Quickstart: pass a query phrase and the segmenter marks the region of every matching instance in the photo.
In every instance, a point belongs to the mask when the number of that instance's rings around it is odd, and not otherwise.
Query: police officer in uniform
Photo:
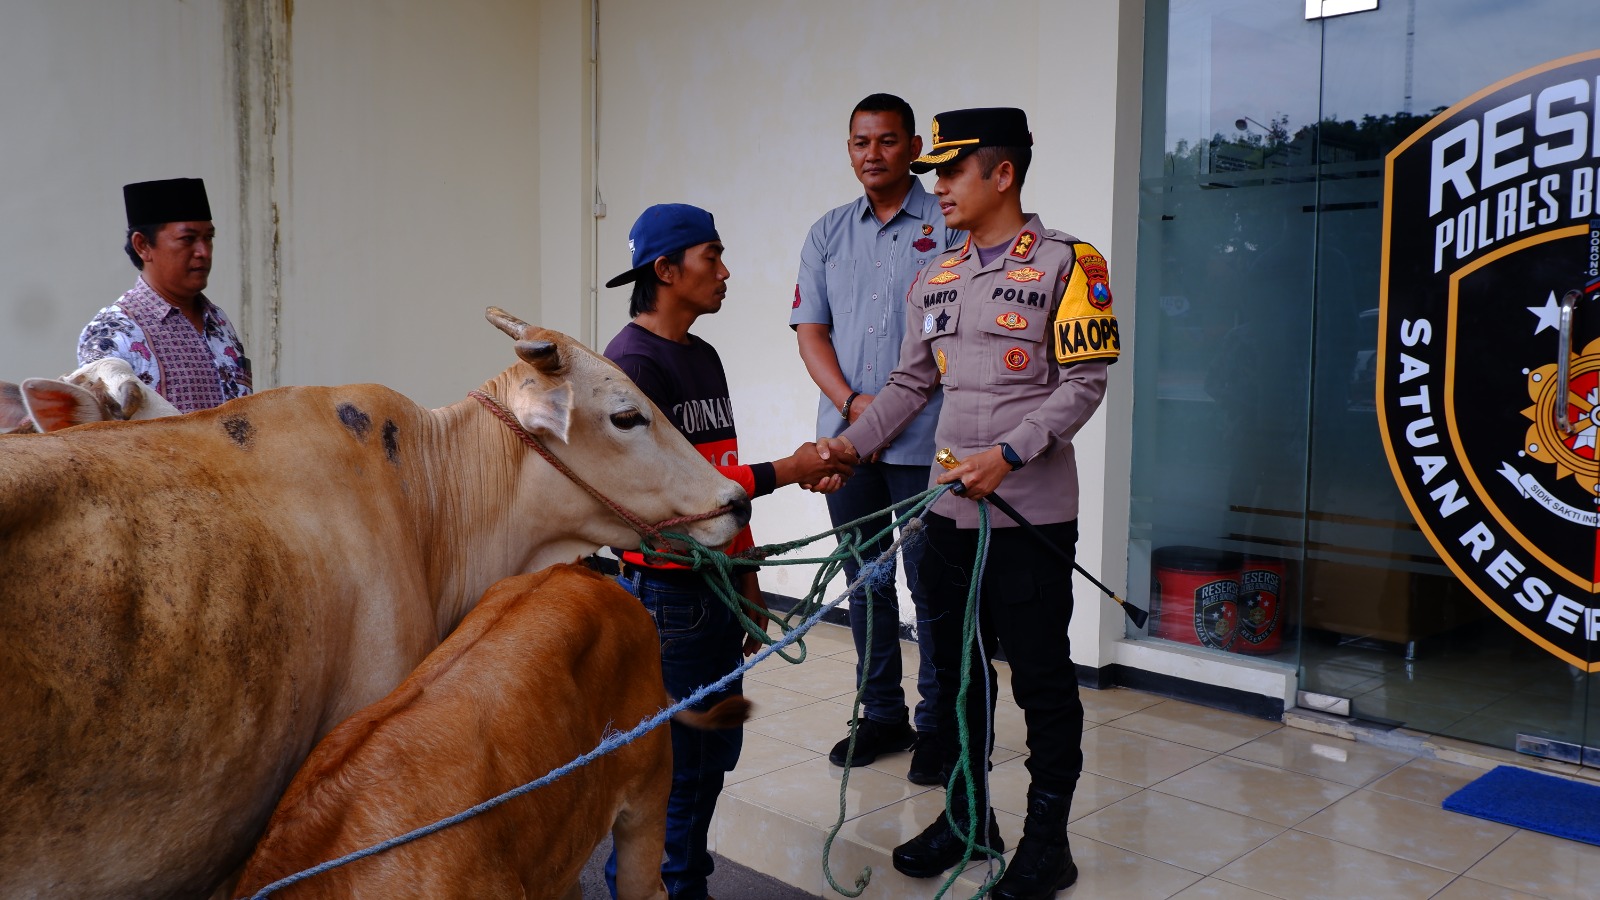
[[[963,461],[952,470],[930,467],[938,483],[962,482],[966,495],[944,494],[930,510],[920,576],[929,589],[936,666],[940,679],[940,737],[946,765],[953,765],[964,748],[970,755],[975,805],[968,808],[962,775],[952,778],[954,821],[946,813],[893,853],[894,866],[911,877],[935,877],[964,856],[963,833],[977,820],[979,843],[1004,851],[984,789],[992,732],[994,670],[988,661],[998,643],[1010,662],[1015,700],[1025,713],[1030,784],[1024,833],[1013,860],[991,896],[1005,900],[1049,897],[1077,880],[1065,830],[1072,796],[1082,765],[1083,712],[1067,634],[1072,611],[1071,569],[999,510],[990,510],[991,535],[978,600],[980,647],[974,651],[965,711],[970,730],[967,748],[960,746],[956,717],[966,603],[978,546],[979,500],[1003,486],[1006,499],[1056,546],[1071,554],[1077,538],[1078,486],[1072,439],[1098,406],[1120,345],[1105,260],[1093,247],[1023,212],[1020,191],[1033,155],[1026,114],[1011,107],[943,112],[934,118],[930,152],[913,163],[913,171],[937,170],[936,194],[947,226],[969,231],[966,244],[932,259],[906,297],[908,326],[896,370],[866,412],[835,439],[818,441],[819,451],[853,462],[874,453],[906,426],[942,382],[944,399],[935,438]]]

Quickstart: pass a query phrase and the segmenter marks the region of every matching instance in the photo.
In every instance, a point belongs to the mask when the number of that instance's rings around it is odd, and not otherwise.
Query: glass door
[[[1148,5],[1139,257],[1129,592],[1153,612],[1143,639],[1180,642],[1214,654],[1240,654],[1297,667],[1301,689],[1348,700],[1352,716],[1499,746],[1569,754],[1600,745],[1597,676],[1596,521],[1600,519],[1600,462],[1589,426],[1600,422],[1599,300],[1582,275],[1581,171],[1600,198],[1600,79],[1548,75],[1519,113],[1514,90],[1460,129],[1435,123],[1435,115],[1523,71],[1587,51],[1594,32],[1590,0],[1537,0],[1516,4],[1429,4],[1392,0],[1324,20],[1305,5],[1268,0],[1154,0]],[[1385,342],[1383,297],[1398,275],[1443,283],[1450,315],[1413,316]],[[1408,145],[1424,166],[1395,180],[1423,197],[1419,223],[1386,234],[1387,156]],[[1577,289],[1566,392],[1540,393],[1556,381],[1558,299]],[[1571,250],[1572,268],[1531,263],[1539,234]],[[1524,155],[1534,170],[1563,159],[1565,181],[1555,186],[1514,170]],[[1421,348],[1401,359],[1404,340],[1455,347],[1423,373]],[[1412,268],[1391,271],[1384,261],[1409,241]],[[1380,409],[1379,378],[1392,378],[1391,405]],[[1560,527],[1516,526],[1535,511]],[[1559,229],[1539,220],[1547,207],[1561,207]],[[1535,569],[1546,556],[1560,564],[1553,575]],[[1563,409],[1570,428],[1550,439]],[[1427,207],[1435,191],[1451,215]]]
[[[1439,5],[1387,0],[1377,10],[1325,20],[1317,150],[1316,327],[1311,411],[1303,611],[1302,688],[1350,699],[1352,715],[1500,747],[1572,757],[1596,742],[1591,705],[1595,642],[1586,632],[1596,604],[1595,537],[1600,481],[1593,428],[1600,403],[1600,342],[1600,302],[1577,298],[1566,392],[1557,389],[1560,298],[1582,288],[1588,228],[1573,201],[1592,128],[1593,93],[1566,69],[1525,90],[1512,86],[1441,124],[1433,116],[1520,72],[1590,49],[1592,12],[1569,0],[1514,4]],[[1415,215],[1386,222],[1385,158],[1399,147],[1388,202],[1416,207]],[[1551,115],[1582,113],[1584,149],[1549,124]],[[1537,198],[1541,184],[1549,197],[1527,211],[1504,206],[1503,193]],[[1572,156],[1573,166],[1558,178],[1532,158],[1541,146],[1544,162]],[[1502,168],[1523,144],[1529,170],[1516,176]],[[1387,272],[1392,320],[1385,327],[1379,309]],[[1529,107],[1520,142],[1516,130],[1522,96]],[[1567,412],[1573,427],[1561,431],[1557,413]]]

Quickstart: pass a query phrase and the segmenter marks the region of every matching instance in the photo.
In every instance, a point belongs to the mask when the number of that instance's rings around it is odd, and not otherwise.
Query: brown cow
[[[319,739],[350,714],[388,694],[449,633],[493,582],[638,538],[624,521],[537,455],[474,398],[432,411],[378,385],[277,388],[194,413],[131,425],[93,424],[37,436],[0,436],[0,898],[208,897],[243,865],[288,782]],[[513,337],[517,362],[482,386],[579,475],[648,521],[712,513],[683,529],[711,547],[730,541],[749,518],[745,492],[715,471],[617,368],[570,339],[490,309],[489,320]]]
[[[581,566],[568,564],[501,581],[491,588],[461,626],[390,695],[345,721],[317,746],[286,792],[242,877],[236,896],[247,897],[279,879],[438,821],[529,782],[594,749],[609,732],[626,732],[672,702],[664,692],[655,627],[645,608],[617,584]],[[667,897],[660,876],[672,751],[667,727],[660,727],[550,783],[440,832],[311,877],[271,894],[289,900],[356,897],[503,898],[576,898],[579,873],[607,830],[616,836],[618,896],[627,900]],[[734,727],[746,718],[749,701],[733,696],[704,713],[678,713],[679,720],[698,727]]]

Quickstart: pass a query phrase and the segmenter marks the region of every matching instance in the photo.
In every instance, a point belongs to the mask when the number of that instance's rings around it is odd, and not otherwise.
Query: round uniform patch
[[[946,374],[947,370],[947,358],[945,352],[941,349],[935,350],[935,358],[938,371],[942,375]]]
[[[923,325],[923,333],[926,334],[932,333],[934,326],[934,318],[932,313],[925,314]]]
[[[1007,368],[1014,371],[1021,371],[1026,369],[1029,363],[1029,356],[1025,350],[1019,347],[1015,347],[1007,351],[1004,357],[1004,361]]]
[[[921,227],[921,231],[923,235],[931,235],[934,229],[931,224],[923,224]]]

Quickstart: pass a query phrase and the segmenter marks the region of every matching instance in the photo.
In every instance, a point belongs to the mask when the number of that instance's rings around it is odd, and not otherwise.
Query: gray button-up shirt
[[[935,255],[965,242],[965,232],[946,228],[936,200],[915,178],[899,212],[887,223],[879,223],[866,196],[829,211],[812,226],[803,247],[790,325],[826,324],[843,374],[853,391],[875,395],[882,390],[898,359],[905,330],[905,299],[919,272]],[[885,450],[881,461],[892,464],[927,466],[935,453],[934,434],[942,398],[936,391],[925,409]],[[831,401],[823,394],[818,403],[817,436],[835,437],[846,424]]]

